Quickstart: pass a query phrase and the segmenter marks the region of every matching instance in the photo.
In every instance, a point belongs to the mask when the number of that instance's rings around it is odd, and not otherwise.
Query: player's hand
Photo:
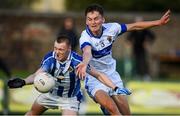
[[[169,9],[161,18],[159,21],[160,21],[160,25],[163,25],[169,22],[170,18],[170,15],[171,11]]]
[[[15,79],[10,79],[7,84],[8,84],[8,87],[11,88],[19,88],[23,87],[26,83],[25,84],[25,80],[18,78],[13,78]]]
[[[112,95],[130,95],[131,93],[131,91],[126,88],[124,88],[114,87],[116,88],[109,93]]]
[[[76,68],[76,74],[80,79],[84,80],[85,79],[87,66],[85,63],[82,62],[78,64]]]

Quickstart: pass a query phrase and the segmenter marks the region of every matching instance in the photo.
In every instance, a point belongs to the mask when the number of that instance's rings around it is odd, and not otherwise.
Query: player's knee
[[[33,111],[29,111],[24,115],[26,116],[30,116],[35,115],[31,112]]]
[[[120,114],[120,113],[117,107],[115,106],[117,105],[113,105],[109,107],[109,112],[112,114],[116,114],[114,115]]]
[[[108,112],[108,114],[111,114],[112,115],[113,114],[113,115],[119,115],[121,113],[119,112],[118,108],[115,103],[111,103],[111,102],[109,102],[105,104],[101,104],[101,109],[102,109],[103,113],[107,114],[105,112]],[[104,112],[104,111],[106,111]]]
[[[114,104],[109,104],[103,107],[107,110],[109,114],[117,115],[121,114],[120,113],[116,105]]]

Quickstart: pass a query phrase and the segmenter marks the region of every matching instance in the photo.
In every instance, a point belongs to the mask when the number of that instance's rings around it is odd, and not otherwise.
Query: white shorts
[[[87,93],[88,93],[90,97],[94,97],[96,92],[99,90],[102,90],[106,92],[110,95],[110,90],[112,89],[108,87],[95,78],[90,75],[89,74],[87,79],[86,77],[85,83],[85,87],[87,91]],[[112,82],[117,86],[121,88],[125,87],[123,85],[123,83],[121,79],[119,74],[117,74],[119,73],[115,71],[115,72],[110,75],[107,75]]]
[[[37,99],[36,100],[38,104],[42,105],[47,108],[54,109],[66,109],[76,111],[78,112],[80,105],[80,103],[77,99],[77,97],[66,98],[57,96],[55,96],[49,93],[47,93],[39,95]]]

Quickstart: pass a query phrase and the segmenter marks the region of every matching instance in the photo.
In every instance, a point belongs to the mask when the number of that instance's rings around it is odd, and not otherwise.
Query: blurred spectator
[[[2,111],[3,115],[8,115],[9,111],[9,97],[8,88],[5,84],[5,86],[3,86],[2,94],[1,98],[2,97],[1,101],[2,101],[0,105],[2,106]],[[1,78],[4,84],[7,83],[8,78],[12,77],[11,76],[11,72],[9,68],[1,57],[0,58],[0,70],[1,70],[5,73],[6,77],[5,78]],[[2,38],[4,38],[4,34],[3,32],[4,28],[1,24],[0,27],[0,41],[1,45],[0,46],[3,45]],[[5,50],[2,48],[4,47],[0,48],[1,50]],[[2,56],[4,55],[0,53],[0,56]]]
[[[2,104],[3,110],[2,110],[4,115],[7,115],[9,112],[9,98],[8,87],[7,86],[3,86],[3,94],[2,99],[3,97],[2,102]],[[7,83],[7,79],[10,78],[11,78],[11,72],[9,68],[5,63],[3,60],[3,59],[0,58],[0,69],[2,69],[2,71],[6,74],[6,78],[3,79],[3,82],[6,83]]]
[[[8,78],[12,77],[11,76],[11,71],[10,70],[2,58],[0,56],[0,70],[1,70],[5,73]],[[3,27],[4,26],[0,25],[0,41],[1,43],[1,39],[3,38]],[[1,53],[0,55],[2,55]]]
[[[3,59],[0,58],[0,69],[2,69],[2,70],[6,75],[9,79],[11,77],[11,73],[9,68],[7,66],[3,60]]]
[[[154,41],[155,37],[154,33],[151,31],[147,29],[139,31],[134,31],[130,32],[128,36],[127,37],[128,42],[130,42],[132,46],[133,57],[134,57],[135,62],[135,66],[133,70],[134,70],[137,77],[143,77],[143,80],[151,80],[149,69],[148,60],[148,52],[149,48],[148,48],[151,42],[152,43]],[[143,18],[141,17],[136,17],[135,20],[135,22],[138,22],[143,20]]]
[[[76,51],[78,44],[79,41],[78,38],[77,32],[75,27],[75,23],[72,17],[66,17],[63,22],[63,25],[58,34],[64,34],[68,36],[72,39],[72,46],[71,46],[73,51]]]

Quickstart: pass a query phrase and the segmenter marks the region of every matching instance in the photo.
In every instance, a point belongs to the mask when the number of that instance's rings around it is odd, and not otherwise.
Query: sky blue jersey
[[[70,52],[70,53],[66,61],[62,62],[59,61],[55,59],[55,53],[53,52],[49,52],[49,53],[45,55],[44,59],[42,60],[41,67],[44,71],[50,73],[54,78],[58,78],[57,83],[56,81],[56,86],[49,92],[51,93],[58,96],[65,97],[69,97],[80,96],[80,89],[81,85],[80,84],[80,80],[75,74],[76,66],[82,61],[82,57],[77,54],[74,52]]]

